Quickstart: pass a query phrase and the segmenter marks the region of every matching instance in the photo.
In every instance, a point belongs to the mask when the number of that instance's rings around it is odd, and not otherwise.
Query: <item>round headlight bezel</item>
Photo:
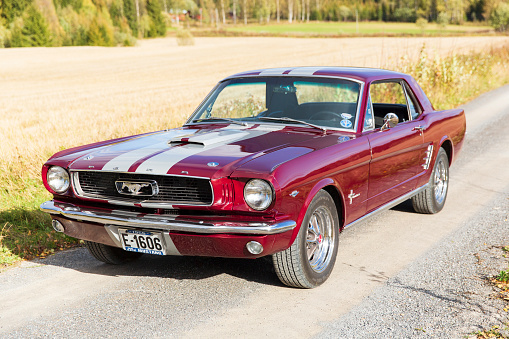
[[[274,190],[272,185],[268,181],[261,179],[251,179],[247,181],[244,187],[244,200],[248,206],[252,209],[257,211],[261,211],[265,210],[270,207],[274,199]]]
[[[70,186],[70,177],[68,172],[63,167],[57,166],[51,166],[48,170],[46,176],[47,183],[51,190],[58,194],[62,194],[67,192]],[[56,184],[59,180],[61,184]]]

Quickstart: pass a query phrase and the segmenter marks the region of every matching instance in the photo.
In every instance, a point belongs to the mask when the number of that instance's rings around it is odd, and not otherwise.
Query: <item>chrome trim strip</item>
[[[399,204],[413,196],[419,193],[428,187],[428,183],[424,185],[396,199],[395,199],[388,203],[371,212],[356,220],[346,225],[343,229],[345,229],[352,226],[362,222],[371,217],[391,208]]]
[[[99,195],[87,194],[82,190],[79,179],[79,172],[94,172],[109,173],[134,174],[140,174],[138,173],[131,172],[90,170],[82,169],[78,170],[70,170],[71,185],[76,196],[86,198],[86,199],[107,201],[112,204],[124,206],[134,206],[134,204],[141,204],[147,206],[150,204],[150,208],[157,208],[174,209],[173,205],[182,206],[193,206],[206,207],[210,206],[214,203],[215,195],[213,186],[210,178],[205,177],[181,175],[165,174],[141,174],[142,175],[178,177],[203,179],[208,181],[212,195],[211,204],[190,204],[168,201],[153,201],[149,199],[136,201],[127,197],[124,199]]]
[[[176,231],[207,234],[220,234],[224,233],[241,234],[271,235],[285,232],[296,228],[296,222],[292,220],[288,220],[272,224],[264,223],[239,223],[247,226],[230,226],[231,222],[218,223],[190,222],[172,220],[172,216],[146,215],[140,218],[136,213],[124,211],[115,211],[115,214],[110,213],[106,213],[100,210],[90,209],[83,209],[71,204],[60,204],[68,206],[64,208],[58,206],[52,201],[48,201],[41,204],[40,209],[44,212],[56,215],[61,215],[70,219],[81,221],[86,221],[109,225],[124,226],[138,228],[146,228],[167,231]]]

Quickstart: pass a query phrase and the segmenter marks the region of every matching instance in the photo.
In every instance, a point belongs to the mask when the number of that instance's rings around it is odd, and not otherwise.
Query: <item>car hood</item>
[[[280,164],[315,150],[348,140],[349,136],[336,133],[324,134],[315,129],[291,127],[273,124],[262,124],[246,127],[234,124],[223,127],[218,125],[185,127],[133,137],[105,145],[89,148],[83,147],[75,152],[66,153],[51,159],[50,163],[56,164],[65,162],[70,170],[88,170],[162,175],[166,174],[216,178],[228,176],[237,168],[249,166],[249,161],[266,155],[265,169],[273,170]]]

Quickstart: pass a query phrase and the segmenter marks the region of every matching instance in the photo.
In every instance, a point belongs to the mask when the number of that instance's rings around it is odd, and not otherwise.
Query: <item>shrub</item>
[[[420,18],[416,20],[416,24],[420,29],[422,34],[423,32],[424,34],[428,22],[425,18]]]
[[[192,33],[187,29],[179,29],[176,34],[177,42],[178,46],[194,45],[194,39]]]
[[[437,18],[437,23],[440,29],[445,29],[450,20],[449,19],[449,15],[445,12],[440,12]]]

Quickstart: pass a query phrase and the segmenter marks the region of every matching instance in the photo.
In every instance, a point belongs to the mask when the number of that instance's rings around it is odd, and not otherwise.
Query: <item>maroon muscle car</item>
[[[380,69],[331,67],[301,67],[258,70],[236,74],[219,82],[182,127],[101,142],[58,152],[43,165],[42,176],[45,186],[55,198],[41,205],[42,210],[51,214],[54,230],[84,240],[92,256],[106,263],[118,264],[135,259],[143,254],[255,258],[271,255],[278,278],[288,286],[312,288],[322,284],[332,272],[338,249],[338,236],[342,230],[374,214],[411,198],[416,212],[437,213],[443,208],[448,190],[449,166],[456,158],[463,143],[466,127],[464,112],[460,109],[436,111],[412,76]]]

